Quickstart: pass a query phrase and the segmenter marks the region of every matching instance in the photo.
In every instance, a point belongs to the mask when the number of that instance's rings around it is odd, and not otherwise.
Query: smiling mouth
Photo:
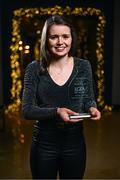
[[[56,50],[61,52],[62,51],[67,47],[55,47]]]

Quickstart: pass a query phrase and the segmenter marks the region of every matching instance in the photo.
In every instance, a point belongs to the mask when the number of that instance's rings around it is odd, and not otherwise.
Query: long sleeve
[[[36,120],[41,120],[52,119],[57,116],[56,109],[55,107],[51,108],[43,107],[42,108],[37,105],[36,100],[37,87],[39,80],[39,76],[37,72],[38,65],[37,62],[34,61],[28,65],[25,71],[24,82],[23,94],[22,99],[22,109],[23,115],[25,119]]]
[[[86,75],[88,79],[88,83],[87,86],[88,84],[87,92],[88,96],[85,100],[85,105],[84,103],[86,111],[88,111],[90,107],[97,107],[97,105],[95,99],[93,86],[93,82],[92,71],[91,65],[89,61],[85,61],[87,62],[86,65],[87,65],[86,68],[87,72],[86,70],[87,74]]]

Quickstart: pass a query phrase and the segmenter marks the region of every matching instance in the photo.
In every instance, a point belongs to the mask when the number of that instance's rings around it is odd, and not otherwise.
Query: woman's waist
[[[83,122],[82,121],[73,123],[67,122],[61,121],[63,120],[55,121],[49,121],[51,120],[47,121],[39,121],[37,119],[34,125],[35,128],[40,129],[45,129],[43,128],[48,129],[65,129],[63,130],[68,129],[75,129],[79,128],[81,131],[83,128]]]

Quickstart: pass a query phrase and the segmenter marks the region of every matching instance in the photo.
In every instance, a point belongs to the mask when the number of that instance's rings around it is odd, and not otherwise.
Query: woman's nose
[[[61,36],[59,36],[58,39],[58,44],[62,44],[63,42],[63,40]]]

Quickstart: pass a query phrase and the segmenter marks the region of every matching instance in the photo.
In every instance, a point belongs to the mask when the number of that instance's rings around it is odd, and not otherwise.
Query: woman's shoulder
[[[39,74],[40,70],[40,65],[38,64],[40,64],[38,60],[34,60],[32,61],[26,66],[25,71],[30,73],[31,74],[37,74],[35,75]]]
[[[87,67],[85,66],[90,66],[90,64],[89,60],[80,58],[78,57],[74,57],[76,67],[77,66],[82,66]]]
[[[39,60],[35,60],[31,61],[27,66],[26,69],[30,69],[29,70],[33,72],[31,73],[35,73],[37,75],[43,75],[47,72],[43,71],[43,69]]]
[[[34,60],[30,62],[27,66],[27,68],[37,68],[38,64],[39,66],[39,61],[38,60]]]

